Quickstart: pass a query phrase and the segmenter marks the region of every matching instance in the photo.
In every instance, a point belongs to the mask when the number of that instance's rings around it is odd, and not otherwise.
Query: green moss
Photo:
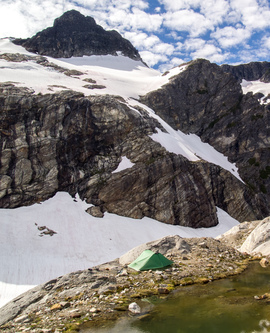
[[[260,170],[260,178],[265,179],[267,179],[269,177],[270,173],[270,166],[266,166],[266,168],[262,170]]]
[[[208,128],[211,128],[211,130],[214,126],[222,117],[219,117],[217,118],[209,124]]]
[[[205,284],[209,282],[209,279],[205,277],[197,277],[196,279],[195,277],[194,283]]]
[[[228,128],[232,128],[237,126],[237,122],[232,122],[228,124],[227,127]]]
[[[247,186],[253,191],[257,190],[256,189],[256,186],[254,184],[247,182],[246,181]]]
[[[260,164],[256,159],[254,156],[252,159],[251,157],[248,161],[248,163],[252,166],[260,166]]]
[[[197,93],[200,94],[207,94],[208,92],[208,90],[206,89],[201,89],[197,90]]]
[[[149,297],[157,293],[156,292],[156,291],[148,289],[140,289],[142,290],[138,290],[136,294],[133,294],[129,297],[134,298],[140,298]]]
[[[261,186],[260,184],[260,189],[262,193],[267,194],[267,190],[264,184],[262,184]]]
[[[252,121],[256,121],[256,120],[264,118],[263,117],[263,115],[261,114],[254,114],[256,115],[252,115],[251,118]]]
[[[154,163],[156,160],[154,157],[152,157],[144,163],[147,165],[150,165]]]
[[[256,163],[256,159],[254,156],[252,159],[251,157],[248,161],[248,162],[250,165],[254,165]]]
[[[190,277],[185,277],[187,278],[184,278],[179,281],[181,285],[190,285],[194,284],[194,280]]]
[[[70,333],[77,332],[80,330],[78,325],[77,325],[73,323],[68,323],[70,324],[66,324],[65,327],[65,331]]]

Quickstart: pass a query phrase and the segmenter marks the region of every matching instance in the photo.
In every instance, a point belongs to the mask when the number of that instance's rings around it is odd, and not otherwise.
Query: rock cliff
[[[269,145],[269,105],[260,104],[257,96],[251,93],[243,95],[239,78],[249,78],[266,77],[268,64],[248,65],[246,70],[235,70],[230,67],[221,67],[202,59],[180,66],[183,70],[169,79],[167,84],[142,96],[137,106],[120,96],[94,94],[89,96],[69,90],[47,94],[36,94],[30,88],[17,86],[15,82],[0,83],[0,207],[11,208],[42,201],[51,197],[58,191],[66,191],[73,195],[78,194],[96,207],[88,212],[101,216],[106,211],[134,218],[150,217],[166,223],[195,227],[209,227],[218,224],[216,207],[220,207],[240,222],[264,218],[270,214],[269,201],[270,186]],[[55,21],[54,26],[39,33],[31,39],[15,41],[30,51],[55,57],[64,57],[121,52],[134,59],[140,60],[138,52],[116,32],[107,32],[95,24],[94,20],[71,10]],[[191,161],[179,154],[169,152],[150,136],[158,130],[166,132],[161,123],[148,112],[144,105],[148,106],[170,126],[185,133],[194,133],[224,155],[238,167],[242,182],[220,166],[203,160]],[[70,75],[66,69],[54,65],[43,56],[22,56],[5,54],[0,57],[8,62],[34,61],[55,71]],[[134,165],[119,172],[115,172],[124,156]],[[84,74],[76,70],[75,79]],[[236,73],[254,73],[246,76]]]
[[[230,161],[236,163],[242,178],[250,188],[259,205],[263,202],[264,217],[270,213],[266,203],[269,198],[270,189],[269,154],[269,136],[270,130],[269,105],[263,105],[258,101],[261,97],[250,93],[243,95],[241,86],[236,77],[230,73],[225,73],[223,68],[206,60],[200,59],[190,63],[187,68],[178,75],[172,78],[168,84],[157,90],[149,93],[141,98],[142,102],[152,107],[158,115],[164,119],[173,127],[187,133],[195,133],[203,140],[228,157]]]
[[[141,109],[130,108],[121,97],[111,96],[92,96],[86,97],[76,92],[68,91],[55,94],[36,95],[27,89],[14,87],[10,84],[3,84],[1,88],[0,120],[1,144],[1,176],[0,203],[1,207],[15,207],[41,201],[53,196],[57,191],[67,191],[73,195],[77,193],[88,202],[98,206],[102,212],[106,211],[135,218],[150,217],[166,223],[198,227],[209,227],[217,224],[216,206],[220,207],[239,220],[260,218],[263,214],[264,204],[259,205],[257,199],[252,190],[227,171],[216,165],[203,161],[191,162],[182,156],[170,153],[148,136],[163,126]],[[127,156],[134,165],[130,168],[114,173],[123,156]]]

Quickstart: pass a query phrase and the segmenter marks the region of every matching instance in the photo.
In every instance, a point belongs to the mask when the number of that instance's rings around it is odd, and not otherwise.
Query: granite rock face
[[[117,31],[106,31],[100,26],[96,24],[95,20],[91,17],[86,17],[80,13],[74,10],[72,10],[65,13],[54,21],[54,25],[38,33],[31,38],[25,39],[15,39],[13,43],[21,45],[31,52],[49,56],[56,58],[61,58],[80,57],[84,55],[105,55],[110,54],[115,55],[119,52],[128,57],[135,60],[141,60],[139,53],[128,40],[124,39]]]
[[[250,222],[245,222],[238,225],[234,227],[230,230],[218,237],[219,240],[231,246],[244,253],[247,253],[255,256],[260,255],[269,257],[270,253],[270,217],[267,218]]]
[[[101,214],[106,211],[134,218],[150,217],[166,223],[197,227],[209,227],[217,224],[216,205],[240,221],[261,218],[265,208],[263,200],[259,206],[257,198],[249,188],[227,171],[216,165],[203,161],[192,162],[180,155],[176,155],[168,152],[150,137],[161,125],[140,108],[131,108],[119,97],[105,95],[86,97],[79,93],[68,91],[54,94],[36,95],[28,89],[15,87],[11,84],[2,84],[0,106],[0,149],[0,206],[9,208],[32,204],[50,198],[58,191],[66,191],[73,195],[77,193],[88,202],[98,207]],[[114,172],[125,155],[135,165],[119,172]]]
[[[211,63],[206,60],[200,59],[190,63],[187,68],[160,89],[149,93],[141,98],[141,101],[151,107],[156,113],[170,124],[173,128],[178,129],[186,133],[196,133],[200,138],[228,157],[230,161],[236,163],[241,177],[254,194],[259,206],[263,207],[263,215],[268,217],[269,211],[266,203],[269,199],[270,187],[270,143],[269,139],[270,129],[270,122],[269,105],[262,105],[259,101],[262,96],[257,96],[250,93],[243,95],[240,83],[232,73],[225,73],[221,67]]]

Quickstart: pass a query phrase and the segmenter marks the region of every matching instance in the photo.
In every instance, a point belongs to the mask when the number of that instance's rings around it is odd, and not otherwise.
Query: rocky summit
[[[86,55],[104,55],[121,53],[135,60],[142,60],[138,52],[129,41],[125,39],[116,31],[106,31],[100,26],[96,24],[95,20],[91,17],[86,17],[74,9],[65,13],[59,18],[56,19],[53,26],[46,29],[27,39],[16,39],[13,42],[24,47],[31,52],[49,56],[56,58],[68,58],[74,56],[76,57]]]

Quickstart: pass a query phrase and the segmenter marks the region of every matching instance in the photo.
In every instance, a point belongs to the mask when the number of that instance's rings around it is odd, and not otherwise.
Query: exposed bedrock
[[[216,206],[220,207],[239,220],[259,218],[263,215],[264,204],[258,204],[259,198],[246,186],[222,168],[204,161],[192,162],[181,156],[170,153],[149,137],[160,124],[146,113],[129,108],[121,98],[112,96],[103,96],[85,97],[81,94],[69,91],[56,94],[36,95],[24,88],[16,88],[9,84],[1,85],[0,131],[1,135],[0,202],[1,207],[15,207],[32,204],[50,198],[58,191],[66,191],[74,195],[78,193],[90,203],[99,206],[101,210],[135,218],[150,217],[166,223],[197,227],[217,225]],[[124,155],[130,159],[135,166],[113,174]]]

